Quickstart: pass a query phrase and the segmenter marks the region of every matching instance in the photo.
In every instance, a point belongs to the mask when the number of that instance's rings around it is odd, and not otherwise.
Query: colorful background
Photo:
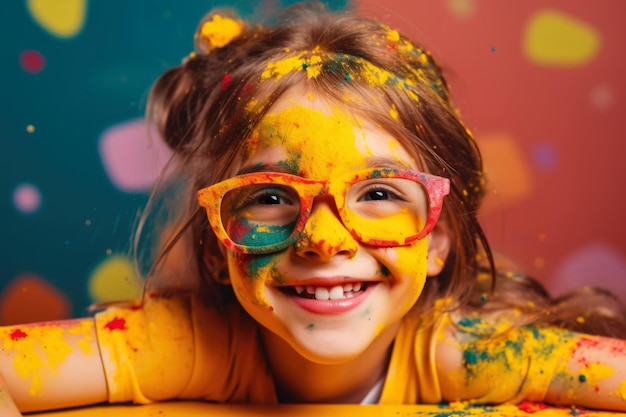
[[[139,291],[129,258],[130,234],[154,177],[169,156],[160,141],[149,139],[142,120],[148,89],[161,72],[178,63],[193,48],[193,34],[201,16],[213,6],[226,4],[236,7],[244,17],[262,16],[294,2],[274,0],[230,2],[153,0],[147,1],[30,0],[5,3],[0,23],[2,92],[0,98],[0,234],[3,244],[0,254],[0,325],[85,315],[90,304],[135,296]],[[351,3],[359,12],[381,19],[431,48],[447,70],[460,111],[482,147],[491,184],[482,217],[494,247],[511,256],[522,268],[542,280],[555,295],[587,283],[608,287],[626,301],[626,228],[621,224],[626,202],[622,195],[626,173],[624,166],[626,63],[624,53],[626,1],[531,0],[503,2],[499,0],[394,1],[362,0]],[[347,1],[326,1],[332,9],[346,8]]]

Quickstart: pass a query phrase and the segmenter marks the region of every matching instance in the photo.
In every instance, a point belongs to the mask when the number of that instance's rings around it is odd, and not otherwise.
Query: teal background
[[[146,200],[146,193],[126,193],[116,188],[105,174],[98,151],[98,139],[106,127],[143,116],[149,87],[163,71],[178,64],[193,48],[193,34],[202,16],[213,7],[226,5],[236,8],[242,16],[252,17],[268,8],[278,9],[294,1],[271,2],[239,1],[226,2],[153,0],[139,1],[87,1],[87,14],[83,30],[69,40],[55,37],[38,25],[30,15],[25,1],[4,2],[0,20],[1,57],[0,76],[2,83],[0,102],[0,228],[3,244],[0,253],[0,289],[22,273],[29,272],[40,276],[67,295],[71,301],[71,315],[81,315],[92,302],[86,287],[87,276],[108,251],[125,254],[130,248],[129,237],[138,212]],[[16,210],[12,195],[14,189],[23,182],[36,184],[43,196],[41,208],[29,214]],[[19,57],[23,50],[36,50],[45,57],[45,68],[39,73],[28,73],[19,65]],[[343,8],[346,1],[328,1],[330,8]],[[35,127],[33,134],[26,131],[28,124]]]

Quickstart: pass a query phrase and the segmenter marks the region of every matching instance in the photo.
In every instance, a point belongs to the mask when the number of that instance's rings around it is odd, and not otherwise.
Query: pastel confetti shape
[[[495,133],[480,136],[477,140],[482,152],[487,182],[487,195],[483,204],[483,210],[487,212],[493,209],[500,210],[505,206],[528,198],[532,192],[531,168],[525,158],[523,152],[514,139],[506,133]]]
[[[141,296],[142,288],[132,263],[128,258],[120,255],[112,255],[103,260],[92,272],[89,279],[88,289],[92,300],[96,303],[137,299]]]
[[[552,279],[548,284],[549,290],[557,296],[586,285],[599,286],[611,290],[626,303],[626,253],[606,242],[591,242],[570,253],[556,268]]]
[[[613,106],[615,102],[615,98],[616,94],[613,87],[608,85],[596,85],[591,89],[590,96],[590,103],[592,107],[597,110],[604,110],[609,109]]]
[[[22,274],[9,283],[0,296],[0,325],[6,325],[65,319],[71,317],[71,306],[68,297],[62,292],[44,279],[34,274]]]
[[[475,14],[476,8],[475,0],[447,0],[447,6],[450,12],[457,17],[462,18],[466,18],[470,17]]]
[[[85,21],[87,5],[87,0],[27,0],[27,8],[34,20],[44,29],[53,35],[62,38],[70,38],[76,36],[83,28]]]
[[[45,65],[45,59],[42,54],[37,51],[33,50],[25,50],[20,54],[19,59],[20,66],[28,73],[36,73],[40,72],[44,69]]]
[[[13,201],[16,208],[21,212],[27,214],[33,213],[39,210],[42,200],[41,194],[38,188],[31,184],[25,183],[16,187],[13,193]]]
[[[100,156],[107,175],[113,184],[121,190],[127,192],[144,192],[152,186],[155,180],[161,173],[172,153],[167,146],[161,139],[156,129],[149,127],[144,119],[136,119],[109,128],[102,134],[99,143]]]
[[[601,37],[598,31],[591,25],[583,21],[559,11],[543,9],[535,13],[528,22],[524,35],[524,51],[527,58],[533,63],[545,66],[568,67],[581,66],[590,63],[598,53],[601,46]]]
[[[535,167],[539,170],[544,171],[550,171],[554,170],[558,167],[559,163],[559,151],[557,147],[551,142],[544,142],[538,143],[533,147],[532,155],[533,153],[533,163]]]

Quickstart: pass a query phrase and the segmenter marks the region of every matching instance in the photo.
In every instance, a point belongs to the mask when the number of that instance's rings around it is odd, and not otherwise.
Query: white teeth
[[[295,292],[299,295],[309,295],[318,300],[339,300],[354,297],[363,287],[362,283],[358,282],[356,283],[348,283],[331,287],[307,285],[308,286],[298,285],[294,286]]]
[[[315,298],[318,300],[327,300],[330,298],[330,294],[328,289],[324,287],[317,287],[315,291]]]
[[[329,298],[332,300],[343,299],[344,297],[344,290],[342,286],[341,285],[337,285],[337,286],[331,288],[329,292]],[[317,291],[316,293],[316,299],[317,297]]]

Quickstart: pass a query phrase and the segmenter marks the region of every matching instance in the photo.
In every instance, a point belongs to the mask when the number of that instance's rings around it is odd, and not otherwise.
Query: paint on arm
[[[4,377],[11,395],[21,411],[32,411],[92,404],[106,400],[107,389],[102,364],[96,339],[93,318],[9,326],[0,328],[0,345],[2,349],[0,360],[0,372]]]
[[[9,392],[5,382],[1,374],[0,377],[0,415],[7,417],[18,417],[22,416],[12,398]]]
[[[517,327],[514,323],[514,317],[495,320],[487,320],[478,316],[467,316],[459,319],[455,326],[450,324],[447,334],[439,344],[437,351],[440,363],[438,369],[444,397],[450,401],[467,401],[481,404],[492,403],[518,403],[525,400],[532,401],[544,401],[551,383],[556,376],[562,374],[567,367],[567,361],[576,347],[575,334],[561,329],[531,326]]]
[[[573,404],[590,408],[626,411],[626,340],[620,340],[603,337],[575,334],[575,345],[568,357],[567,366],[554,378],[546,396],[546,400],[554,403]]]

